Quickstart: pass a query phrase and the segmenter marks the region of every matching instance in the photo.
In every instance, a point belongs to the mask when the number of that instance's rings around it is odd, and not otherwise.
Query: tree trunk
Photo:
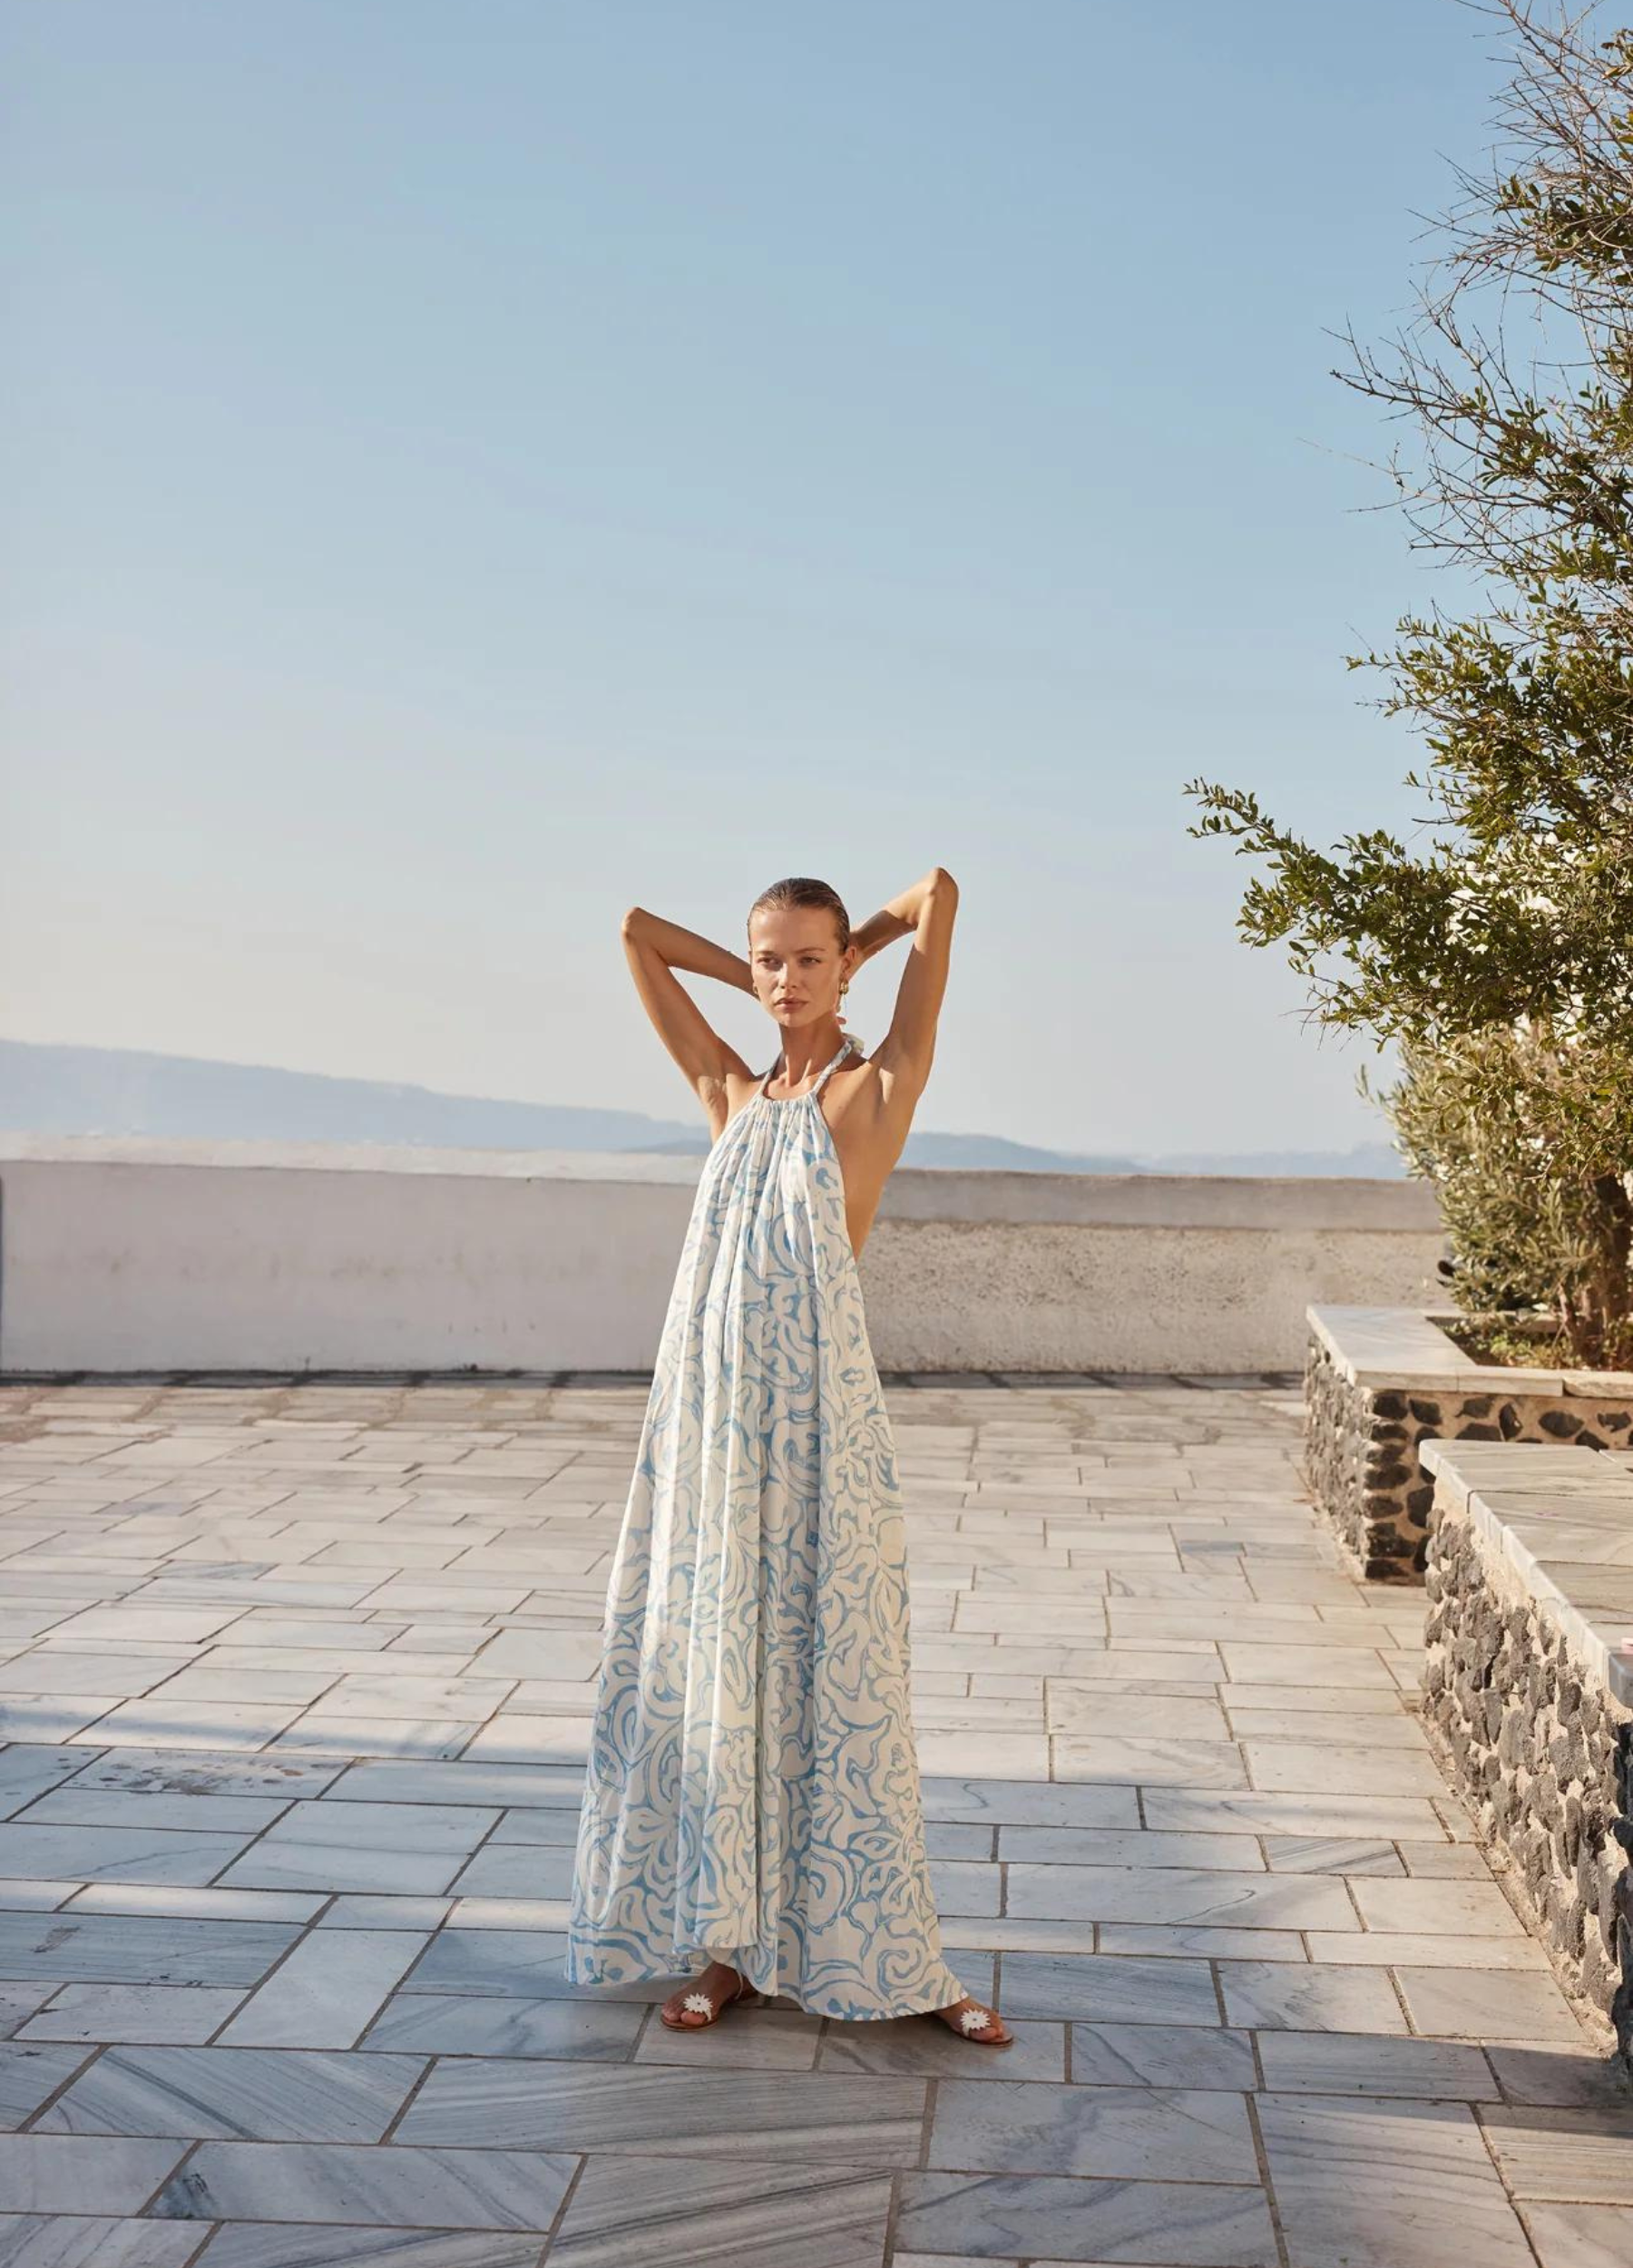
[[[1596,1176],[1589,1185],[1586,1213],[1587,1266],[1580,1279],[1561,1303],[1560,1321],[1579,1362],[1590,1368],[1633,1368],[1633,1194],[1627,1176],[1608,1174]]]

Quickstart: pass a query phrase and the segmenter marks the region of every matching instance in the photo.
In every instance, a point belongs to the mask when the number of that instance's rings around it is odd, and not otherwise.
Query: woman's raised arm
[[[904,934],[912,938],[891,1023],[873,1057],[895,1086],[905,1087],[915,1098],[927,1081],[933,1060],[938,1021],[948,977],[952,937],[958,901],[958,887],[951,875],[939,865],[874,914],[855,935],[865,958]]]
[[[674,973],[675,970],[713,978],[735,989],[753,993],[753,982],[747,960],[692,931],[634,905],[623,916],[621,930],[626,955],[640,997],[657,1031],[712,1119],[725,1116],[725,1080],[729,1072],[751,1079],[753,1072],[736,1050],[716,1031]]]

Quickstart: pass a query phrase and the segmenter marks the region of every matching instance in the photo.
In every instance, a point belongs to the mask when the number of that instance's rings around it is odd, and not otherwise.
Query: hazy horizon
[[[1300,1025],[1301,986],[1232,931],[1247,865],[1187,836],[1182,780],[1198,771],[1256,788],[1276,816],[1325,842],[1351,826],[1411,826],[1410,737],[1373,715],[1343,660],[1435,594],[1372,469],[1395,435],[1330,375],[1345,322],[1379,342],[1406,316],[1422,221],[1453,194],[1448,158],[1478,162],[1500,74],[1479,15],[1451,0],[1377,0],[1364,22],[1262,0],[1226,15],[1200,5],[838,0],[817,17],[734,1],[563,0],[451,12],[420,0],[290,1],[276,13],[19,0],[1,33],[13,105],[2,169],[14,373],[3,420],[15,498],[7,585],[4,906],[8,1035],[682,1118],[686,1090],[633,997],[616,927],[635,901],[737,945],[748,902],[780,874],[824,875],[859,919],[938,860],[962,885],[952,984],[922,1124],[1078,1152],[1346,1150],[1386,1133],[1352,1090],[1367,1043],[1321,1044]],[[850,1022],[870,1046],[886,1023],[901,948],[861,972]],[[776,1033],[751,1001],[699,987],[735,1044],[769,1061]]]

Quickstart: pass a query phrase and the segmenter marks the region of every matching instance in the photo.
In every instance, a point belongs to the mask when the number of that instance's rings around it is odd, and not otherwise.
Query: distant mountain
[[[701,1156],[709,1144],[706,1130],[698,1121],[660,1119],[640,1112],[446,1094],[422,1087],[147,1052],[0,1041],[0,1129],[36,1135],[122,1135],[193,1139],[249,1139]],[[1402,1162],[1387,1143],[1364,1144],[1345,1153],[1192,1153],[1138,1157],[1063,1152],[988,1135],[925,1131],[911,1135],[902,1162],[933,1168],[1092,1174],[1163,1173],[1400,1178]]]
[[[686,1140],[689,1126],[632,1111],[451,1095],[415,1086],[137,1051],[0,1041],[0,1129],[36,1133],[140,1135],[183,1139],[396,1143],[425,1147],[631,1150]]]

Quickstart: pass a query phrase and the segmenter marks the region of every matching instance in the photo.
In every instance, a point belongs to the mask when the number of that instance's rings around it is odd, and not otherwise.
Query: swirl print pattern
[[[924,1848],[920,1783],[909,1699],[910,1639],[904,1526],[894,1439],[868,1336],[837,1155],[818,1099],[849,1038],[807,1095],[779,1100],[759,1091],[728,1124],[703,1167],[671,1294],[609,1589],[586,1782],[579,1825],[564,1974],[569,1981],[620,1983],[689,1972],[699,1955],[731,1963],[758,1989],[836,2019],[884,2019],[933,2009],[964,1997],[943,1956]]]

